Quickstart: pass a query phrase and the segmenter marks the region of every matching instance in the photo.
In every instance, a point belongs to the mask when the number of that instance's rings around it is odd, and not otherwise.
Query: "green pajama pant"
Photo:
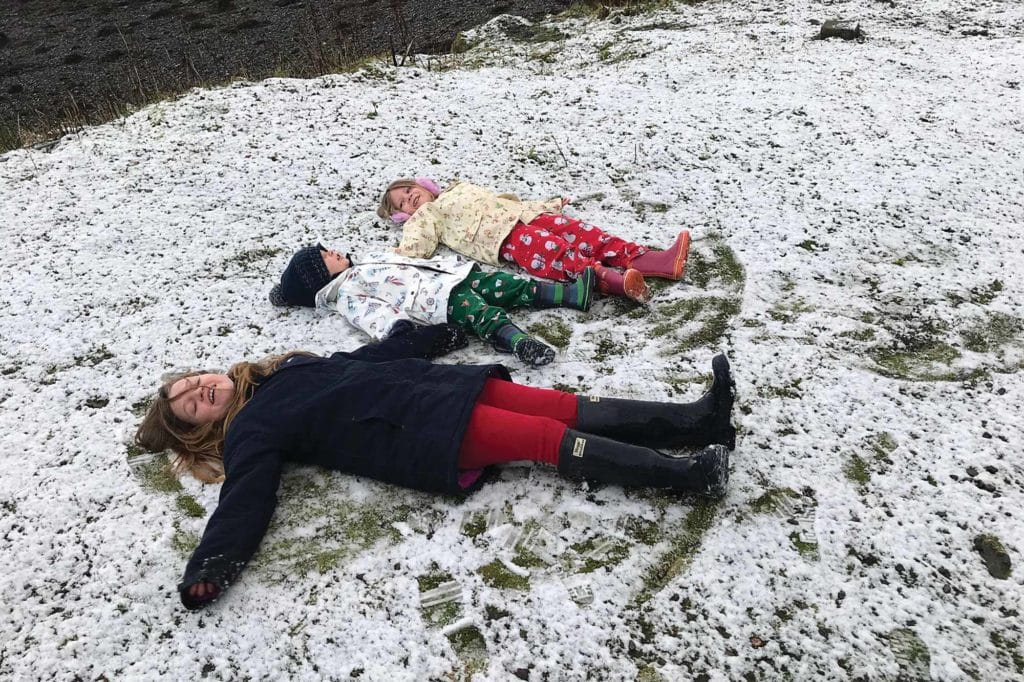
[[[498,329],[510,322],[506,310],[517,307],[528,307],[534,303],[538,288],[537,281],[506,272],[484,273],[475,270],[461,283],[452,289],[448,302],[447,316],[450,323],[455,324],[485,340],[489,340]]]

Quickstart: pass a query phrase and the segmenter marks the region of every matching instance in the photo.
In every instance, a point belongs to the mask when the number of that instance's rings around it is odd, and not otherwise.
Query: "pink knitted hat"
[[[434,180],[426,177],[416,177],[414,180],[416,184],[429,192],[436,198],[440,195],[441,190]],[[409,214],[402,212],[396,212],[390,215],[393,222],[399,224],[403,223],[411,217]]]

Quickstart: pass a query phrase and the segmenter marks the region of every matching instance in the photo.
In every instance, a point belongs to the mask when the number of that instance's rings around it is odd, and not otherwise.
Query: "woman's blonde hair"
[[[401,178],[390,183],[385,190],[377,211],[378,216],[384,219],[391,219],[391,216],[398,211],[398,207],[390,198],[390,192],[395,189],[418,186],[416,181],[411,178]]]
[[[241,362],[233,365],[226,374],[234,383],[235,389],[224,418],[216,422],[196,426],[179,419],[171,409],[173,399],[170,393],[171,387],[180,379],[214,372],[208,371],[194,371],[177,374],[166,380],[159,389],[135,435],[135,443],[144,450],[152,452],[173,451],[172,470],[178,476],[188,473],[200,481],[210,483],[224,481],[223,448],[227,430],[232,421],[249,400],[260,383],[274,372],[288,358],[297,355],[311,356],[311,353],[298,351],[269,357],[259,362]]]

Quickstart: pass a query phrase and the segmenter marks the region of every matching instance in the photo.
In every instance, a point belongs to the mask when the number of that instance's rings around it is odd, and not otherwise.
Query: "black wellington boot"
[[[560,445],[558,465],[559,472],[569,478],[636,487],[665,488],[717,498],[724,496],[728,478],[729,453],[724,445],[709,445],[694,457],[684,458],[670,457],[655,450],[628,444],[567,428]]]
[[[723,444],[731,450],[735,448],[735,429],[731,424],[731,415],[734,399],[734,385],[727,356],[719,354],[713,358],[712,365],[714,380],[711,389],[698,400],[690,403],[668,403],[582,396],[578,398],[577,430],[651,448],[672,448],[713,444]]]
[[[555,354],[554,349],[528,335],[527,333],[513,324],[509,323],[504,325],[495,332],[491,340],[495,348],[501,351],[512,353],[519,360],[530,366],[541,366],[549,364],[554,360]]]

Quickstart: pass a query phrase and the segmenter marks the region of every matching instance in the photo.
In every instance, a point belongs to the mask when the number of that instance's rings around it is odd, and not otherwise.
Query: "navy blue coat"
[[[458,485],[457,459],[470,414],[488,377],[510,379],[503,366],[437,365],[420,358],[436,356],[466,344],[464,332],[447,324],[419,328],[349,353],[336,353],[328,358],[293,356],[259,386],[228,428],[223,454],[225,475],[217,508],[208,522],[202,540],[188,563],[179,591],[186,608],[197,608],[206,602],[192,600],[185,590],[197,582],[210,582],[225,590],[256,551],[273,515],[283,462],[313,464],[429,492],[456,494],[469,492]]]

